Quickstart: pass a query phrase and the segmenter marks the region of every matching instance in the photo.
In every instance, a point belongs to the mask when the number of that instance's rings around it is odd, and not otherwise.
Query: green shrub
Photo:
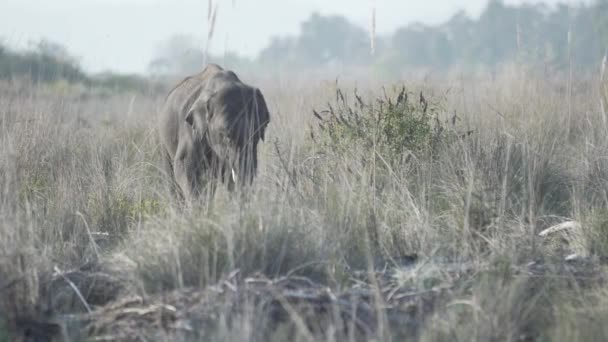
[[[118,233],[123,233],[131,223],[136,222],[144,218],[148,218],[155,215],[164,213],[166,209],[158,199],[148,198],[137,199],[115,190],[107,190],[105,191],[91,193],[87,204],[88,214],[93,226],[105,232]]]
[[[107,96],[126,92],[145,93],[159,93],[163,91],[163,86],[143,76],[132,74],[119,74],[108,72],[92,75],[85,72],[79,64],[76,58],[70,55],[66,48],[59,44],[42,40],[32,49],[24,51],[15,51],[0,44],[0,80],[26,79],[36,83],[49,85],[50,90],[63,95],[71,93],[84,95],[88,92],[102,96]]]
[[[313,113],[319,121],[319,129],[312,132],[311,136],[316,146],[320,148],[322,153],[341,154],[350,154],[355,150],[363,151],[363,156],[369,161],[369,156],[375,156],[381,159],[378,164],[393,167],[411,159],[412,156],[421,159],[430,158],[439,146],[439,143],[457,135],[453,134],[453,130],[448,130],[448,123],[440,120],[440,104],[426,99],[421,92],[416,96],[403,87],[391,96],[384,91],[384,96],[367,102],[354,91],[355,101],[351,104],[340,89],[336,89],[336,99],[334,104],[328,104],[328,109]]]

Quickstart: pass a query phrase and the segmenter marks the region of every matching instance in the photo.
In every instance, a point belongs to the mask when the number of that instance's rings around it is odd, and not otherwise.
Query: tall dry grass
[[[26,326],[23,322],[57,319],[136,294],[148,298],[187,288],[206,288],[221,281],[237,268],[244,277],[258,272],[270,278],[291,274],[304,275],[339,292],[354,286],[359,273],[371,275],[378,270],[390,271],[391,285],[417,295],[436,294],[441,300],[419,300],[413,321],[407,324],[379,315],[376,335],[383,340],[405,337],[415,340],[601,339],[606,336],[604,325],[592,323],[606,318],[605,286],[590,279],[603,275],[602,261],[608,252],[608,162],[607,122],[599,103],[606,95],[599,79],[589,76],[573,77],[570,94],[567,75],[548,74],[513,66],[491,75],[436,77],[407,80],[407,88],[439,102],[441,119],[455,118],[458,131],[473,131],[468,137],[446,143],[432,159],[414,159],[388,172],[380,192],[375,179],[379,165],[364,165],[354,158],[368,152],[363,146],[346,146],[347,154],[324,153],[310,140],[308,127],[317,125],[311,110],[325,108],[334,101],[336,83],[287,79],[257,82],[266,95],[272,117],[265,144],[260,145],[260,175],[246,201],[220,190],[212,204],[203,202],[186,211],[175,204],[164,182],[155,127],[156,111],[161,100],[137,94],[104,98],[58,94],[55,89],[27,84],[3,84],[0,93],[0,297],[0,340]],[[251,340],[258,333],[254,306],[236,319],[218,316],[213,330],[219,340]],[[579,222],[580,229],[540,238],[540,231],[570,219]],[[294,339],[304,341],[314,338],[296,314]],[[356,85],[367,102],[382,96],[381,87]],[[281,341],[283,330],[274,329],[263,336]],[[106,281],[86,283],[90,274],[103,274]],[[564,263],[564,258],[575,253],[580,257],[574,264]],[[367,277],[371,289],[382,280]],[[341,339],[336,331],[325,336],[328,340]],[[341,84],[346,94],[356,84]],[[373,301],[382,309],[381,293]],[[418,259],[413,268],[403,260]]]

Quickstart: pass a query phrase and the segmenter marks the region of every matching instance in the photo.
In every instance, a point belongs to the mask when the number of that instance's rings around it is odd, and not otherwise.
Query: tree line
[[[267,46],[252,60],[230,53],[226,56],[212,56],[211,59],[243,68],[251,66],[290,69],[303,69],[333,66],[365,66],[374,65],[389,70],[426,67],[443,70],[455,67],[491,67],[512,61],[562,68],[571,66],[583,68],[598,67],[608,47],[608,0],[598,0],[591,4],[566,5],[562,4],[551,6],[543,3],[510,5],[500,0],[490,0],[478,18],[473,18],[463,11],[456,13],[443,23],[436,25],[414,23],[401,27],[391,34],[375,37],[375,54],[371,50],[370,32],[365,28],[357,25],[340,15],[326,16],[314,13],[301,24],[299,35],[274,36]],[[196,40],[192,38],[188,44],[188,36],[176,36],[167,41],[166,48],[151,65],[151,70],[161,72],[186,73],[198,70],[203,59],[203,52],[196,48]]]
[[[563,4],[551,6],[542,3],[513,5],[506,4],[501,0],[490,0],[478,18],[472,18],[463,11],[457,13],[440,25],[427,25],[415,23],[400,28],[390,35],[377,37],[375,57],[371,54],[369,34],[365,29],[351,23],[343,17],[314,14],[301,25],[301,31],[298,37],[275,37],[259,55],[258,60],[264,64],[284,63],[301,66],[317,66],[332,62],[344,65],[353,65],[375,63],[396,67],[423,67],[446,68],[454,66],[492,66],[518,59],[530,63],[545,63],[558,67],[567,65],[571,62],[579,66],[597,66],[605,54],[608,41],[608,0],[600,0],[590,5],[582,4],[574,6]]]
[[[301,24],[299,35],[275,36],[255,58],[246,58],[230,52],[222,55],[214,55],[206,59],[198,41],[193,37],[177,35],[167,40],[155,59],[149,65],[150,73],[156,75],[184,75],[201,69],[204,60],[215,62],[234,68],[266,68],[270,70],[294,70],[340,66],[373,66],[392,71],[408,68],[429,68],[444,70],[455,67],[491,67],[509,62],[537,63],[557,69],[572,66],[579,68],[597,68],[605,55],[608,44],[608,0],[597,0],[591,4],[566,5],[562,4],[551,6],[542,3],[511,5],[499,0],[490,0],[478,18],[473,18],[461,10],[439,25],[414,23],[401,27],[391,34],[375,37],[375,51],[372,55],[369,31],[338,15],[322,15],[315,12]],[[14,52],[0,45],[0,80],[23,74],[38,82],[60,78],[89,85],[103,85],[111,87],[142,87],[145,82],[140,76],[107,74],[92,77],[84,72],[75,58],[71,57],[63,46],[43,40],[27,52]]]
[[[130,75],[107,72],[92,75],[85,72],[80,65],[78,59],[71,55],[64,46],[47,40],[42,40],[33,44],[27,51],[15,51],[0,44],[0,80],[27,79],[35,83],[50,83],[61,80],[91,88],[102,88],[118,92],[127,90],[146,91],[156,91],[160,87],[149,82],[147,78],[140,75]]]

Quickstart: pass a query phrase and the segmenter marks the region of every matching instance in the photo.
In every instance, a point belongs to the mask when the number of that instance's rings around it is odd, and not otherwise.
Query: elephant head
[[[242,84],[230,83],[212,91],[200,89],[185,118],[188,125],[192,127],[194,139],[203,147],[204,153],[203,162],[208,163],[207,169],[212,170],[227,184],[230,190],[234,189],[235,184],[241,186],[251,184],[257,172],[257,146],[260,140],[264,139],[265,128],[269,122],[269,114],[264,97],[259,89]]]

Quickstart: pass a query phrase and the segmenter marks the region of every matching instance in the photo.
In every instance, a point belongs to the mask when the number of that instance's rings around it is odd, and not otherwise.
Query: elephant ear
[[[191,94],[187,98],[184,102],[181,107],[181,112],[186,113],[185,120],[188,124],[188,125],[193,126],[194,122],[194,114],[193,112],[194,106],[200,95],[202,91],[202,86],[197,86]]]
[[[215,97],[216,93],[206,92],[201,96],[201,101],[204,102],[204,106],[202,106],[205,110],[205,117],[207,122],[209,122],[213,115],[212,104],[213,98]]]
[[[212,96],[208,92],[203,90],[203,86],[201,85],[196,88],[188,97],[182,106],[182,112],[186,112],[185,120],[190,126],[194,127],[194,119],[195,109],[203,107],[207,111],[206,116],[209,117],[210,110],[209,109],[209,100]]]
[[[266,127],[270,121],[270,117],[269,113],[264,97],[261,92],[259,88],[256,88],[255,91],[254,103],[255,113],[255,120],[257,120],[258,129],[261,140],[264,140],[265,131]]]

